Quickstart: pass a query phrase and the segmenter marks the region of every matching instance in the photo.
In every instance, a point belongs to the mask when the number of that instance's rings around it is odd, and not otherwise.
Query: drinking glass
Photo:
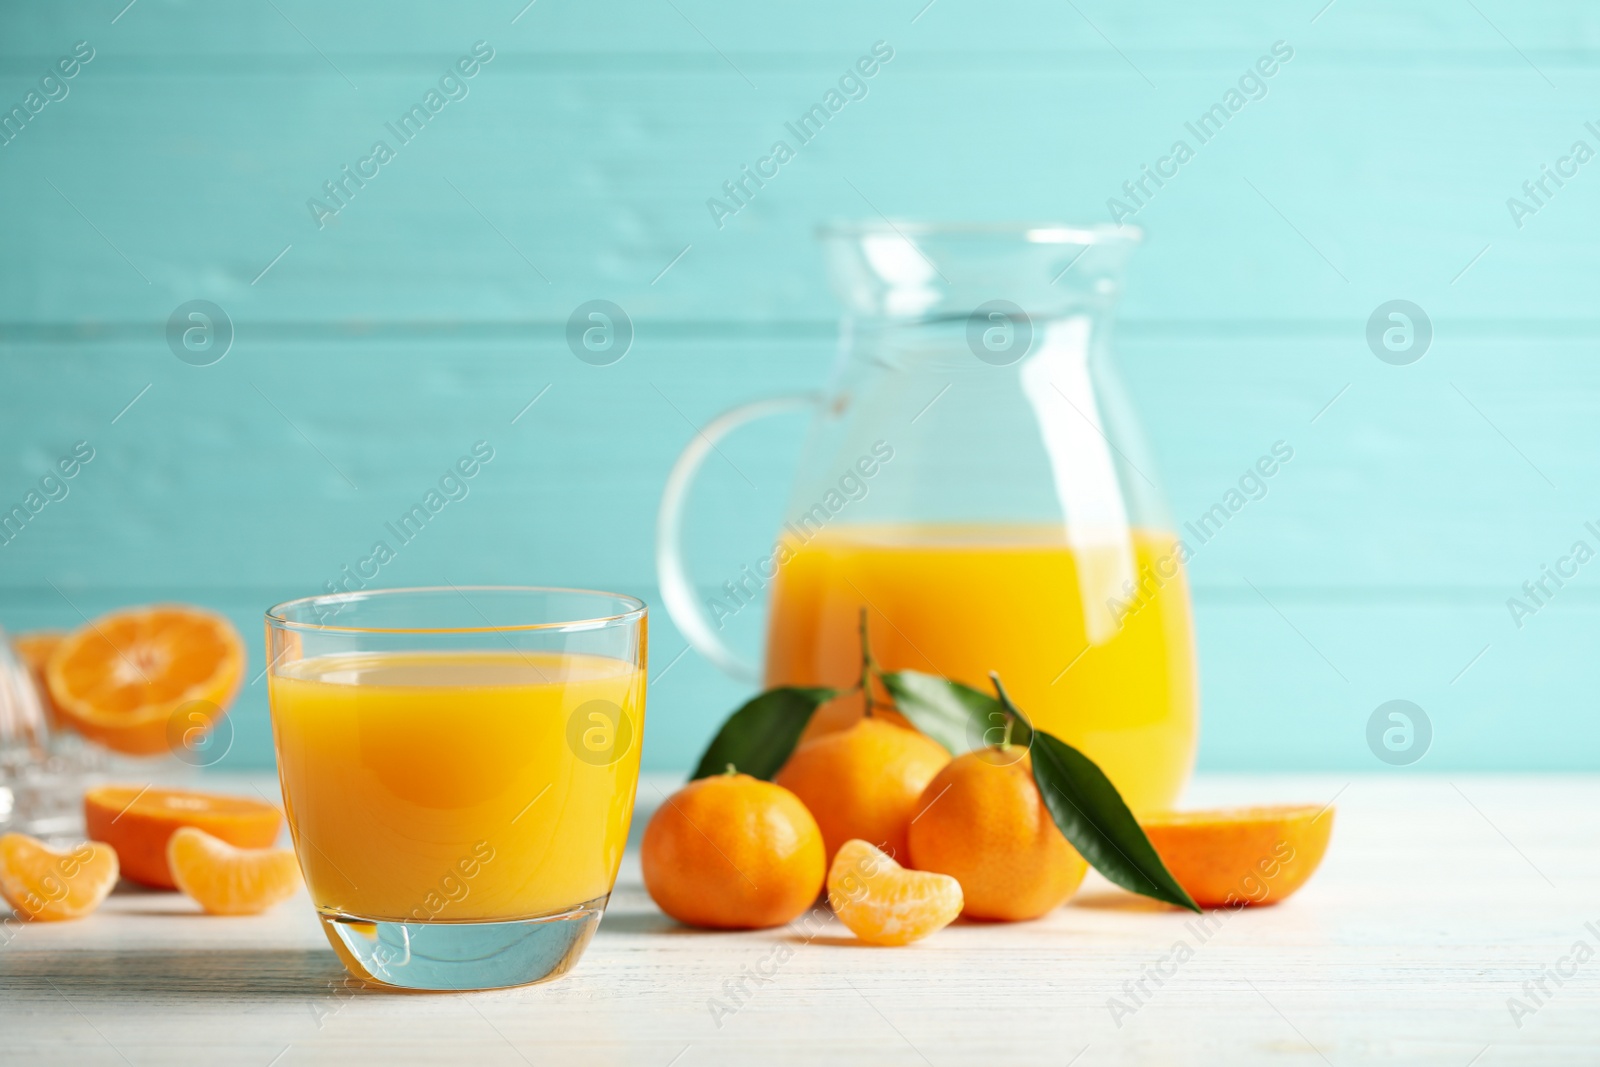
[[[513,987],[559,976],[575,964],[601,919],[624,849],[636,791],[645,706],[647,626],[645,606],[634,597],[554,587],[452,587],[346,592],[289,601],[266,612],[270,703],[279,774],[295,850],[325,934],[347,968],[361,980],[408,989],[459,990]]]

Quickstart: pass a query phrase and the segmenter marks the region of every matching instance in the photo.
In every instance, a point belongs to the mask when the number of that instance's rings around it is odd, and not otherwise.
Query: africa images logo
[[[381,174],[381,168],[397,158],[398,149],[408,144],[422,132],[432,117],[442,112],[450,102],[464,100],[470,93],[469,79],[476,77],[484,67],[495,58],[495,51],[486,41],[480,40],[473,44],[470,55],[463,55],[438,79],[437,88],[429,88],[421,100],[385,126],[395,140],[394,146],[381,139],[374,142],[367,155],[356,162],[354,169],[348,164],[343,164],[337,177],[324,183],[323,192],[327,200],[309,197],[305,205],[318,229],[324,229],[328,220],[337,216],[371,180]]]
[[[1263,54],[1222,95],[1220,99],[1198,115],[1195,120],[1184,123],[1184,128],[1196,143],[1192,146],[1184,137],[1175,139],[1167,153],[1156,159],[1154,166],[1142,163],[1139,175],[1123,183],[1121,190],[1126,199],[1111,197],[1105,202],[1111,221],[1119,226],[1140,212],[1167,183],[1179,175],[1181,167],[1196,157],[1198,147],[1207,144],[1221,133],[1224,126],[1250,102],[1262,100],[1269,94],[1268,82],[1296,55],[1293,47],[1283,39],[1273,42],[1269,54]]]
[[[810,106],[796,120],[783,124],[794,140],[794,145],[783,139],[776,140],[765,155],[756,160],[754,167],[742,163],[739,175],[723,183],[722,192],[726,198],[712,197],[707,199],[706,206],[718,230],[722,229],[727,218],[736,215],[752,201],[756,193],[780,173],[781,168],[797,156],[798,148],[810,143],[833,117],[843,111],[848,103],[865,99],[869,92],[868,80],[876,76],[895,56],[894,48],[881,38],[872,45],[870,55],[863,55],[836,80],[837,88],[826,89],[821,101]]]

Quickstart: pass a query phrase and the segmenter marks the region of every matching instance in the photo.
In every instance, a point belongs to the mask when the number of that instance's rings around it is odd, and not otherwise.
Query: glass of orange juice
[[[624,850],[636,792],[646,695],[647,609],[634,597],[552,587],[449,587],[339,593],[290,601],[267,611],[268,685],[279,774],[297,856],[325,933],[346,967],[361,980],[408,989],[463,990],[517,986],[556,977],[574,965],[600,922]]]

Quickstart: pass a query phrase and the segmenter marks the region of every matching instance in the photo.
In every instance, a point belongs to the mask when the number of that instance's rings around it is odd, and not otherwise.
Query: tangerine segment
[[[87,832],[95,839],[109,843],[116,851],[123,876],[147,886],[169,889],[177,887],[168,864],[167,849],[170,838],[179,828],[192,825],[233,846],[244,848],[267,848],[277,841],[282,817],[278,808],[264,800],[150,786],[106,785],[88,790],[83,798]]]
[[[200,608],[181,605],[160,605],[120,610],[104,615],[69,635],[52,654],[46,670],[47,685],[58,714],[80,733],[120,753],[150,755],[173,749],[189,737],[186,725],[200,720],[213,727],[236,692],[244,670],[245,650],[239,635],[227,618]],[[196,701],[196,710],[174,725],[174,711]]]
[[[219,915],[253,915],[267,910],[295,893],[302,883],[301,872],[291,849],[239,849],[195,827],[182,827],[173,834],[168,844],[168,862],[179,889],[199,903],[206,912]]]
[[[947,875],[905,869],[887,855],[864,840],[854,839],[845,843],[837,852],[829,872],[827,884],[830,905],[844,924],[861,940],[874,945],[898,946],[917,941],[950,924],[963,909],[962,888],[956,879]]]
[[[0,835],[0,892],[20,916],[39,921],[55,921],[80,918],[95,911],[119,878],[116,852],[106,843],[88,841],[64,852],[52,849],[32,837],[16,833]]]
[[[1140,823],[1170,872],[1201,907],[1214,907],[1276,904],[1296,892],[1315,872],[1323,858],[1331,836],[1334,810],[1313,805],[1301,806],[1276,806],[1165,813],[1145,817]]]
[[[661,804],[646,827],[640,854],[644,884],[655,903],[670,917],[689,925],[723,929],[751,929],[785,925],[813,905],[822,889],[826,872],[823,839],[816,821],[798,797],[780,785],[731,772],[695,780]]]

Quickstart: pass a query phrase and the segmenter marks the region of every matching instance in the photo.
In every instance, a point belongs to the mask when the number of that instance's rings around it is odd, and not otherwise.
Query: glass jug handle
[[[740,405],[717,416],[693,437],[675,462],[667,478],[658,515],[656,557],[659,585],[669,616],[694,649],[731,678],[754,684],[760,681],[760,668],[732,650],[721,640],[695,590],[682,556],[682,520],[688,492],[703,462],[723,437],[748,421],[819,404],[822,394],[807,393],[775,397]]]

